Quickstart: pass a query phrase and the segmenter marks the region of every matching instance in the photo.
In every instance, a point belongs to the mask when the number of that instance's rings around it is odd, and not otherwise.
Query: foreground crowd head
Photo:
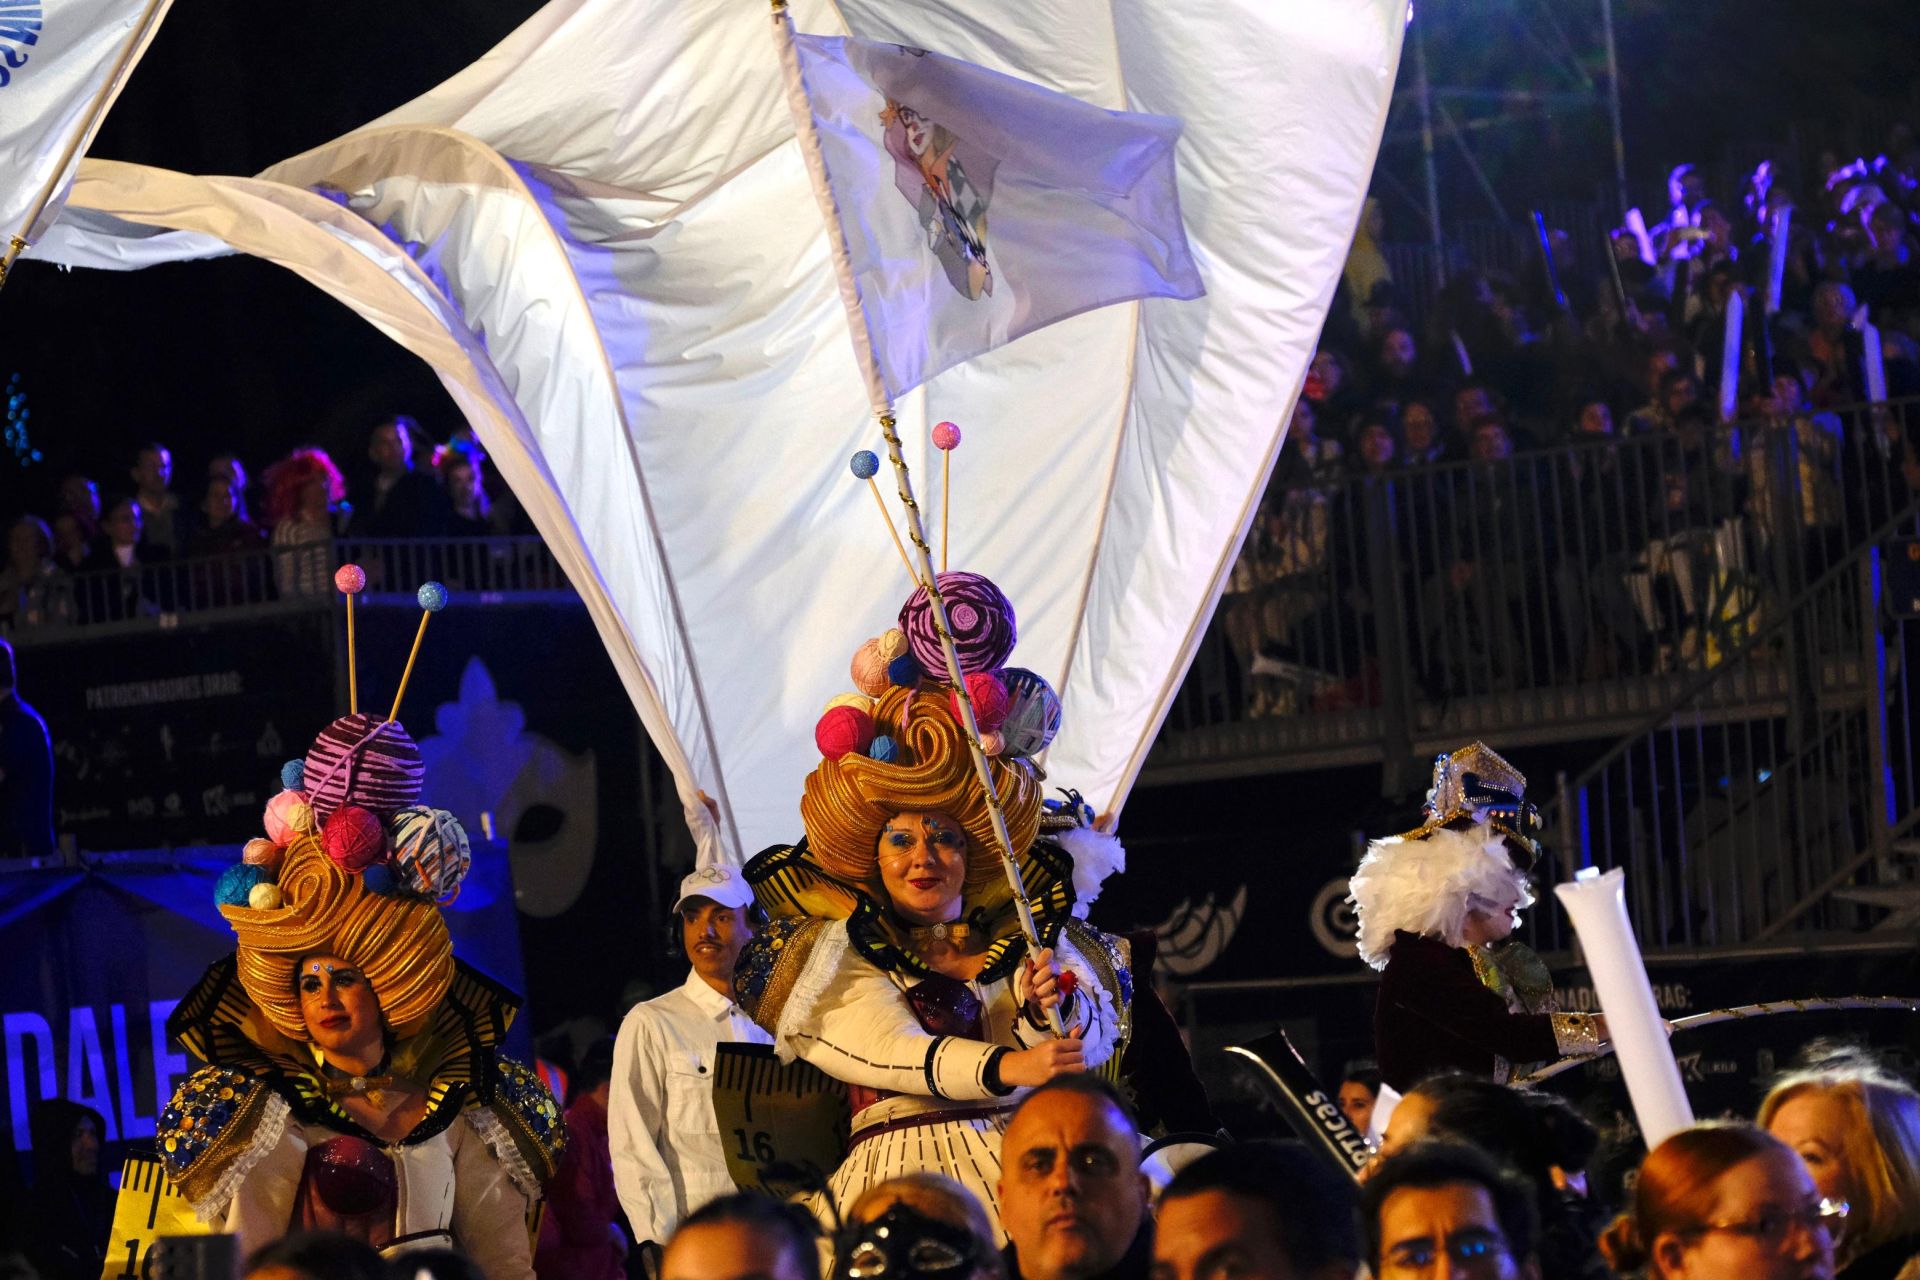
[[[941,1174],[922,1172],[889,1179],[867,1189],[849,1209],[837,1274],[850,1280],[1000,1280],[1004,1272],[991,1225],[980,1202],[961,1184]]]
[[[1151,1280],[1349,1280],[1362,1257],[1355,1223],[1353,1186],[1297,1144],[1248,1143],[1218,1150],[1185,1167],[1168,1186],[1160,1202]]]
[[[1759,1124],[1800,1156],[1822,1198],[1851,1205],[1844,1223],[1836,1223],[1837,1257],[1842,1267],[1870,1252],[1920,1234],[1920,1097],[1911,1086],[1869,1063],[1845,1060],[1786,1075],[1770,1090],[1759,1111]]]
[[[804,1210],[757,1193],[743,1192],[716,1199],[692,1214],[678,1227],[660,1261],[659,1280],[820,1280],[820,1257],[816,1246],[817,1228]]]
[[[1502,1169],[1477,1149],[1456,1144],[1417,1143],[1382,1163],[1366,1184],[1362,1208],[1369,1266],[1378,1280],[1439,1274],[1489,1280],[1542,1280],[1535,1252],[1539,1226],[1533,1191],[1520,1177]]]
[[[1023,1280],[1083,1280],[1111,1271],[1133,1247],[1149,1214],[1149,1183],[1141,1170],[1137,1127],[1129,1108],[1114,1088],[1094,1076],[1060,1076],[1026,1098],[1011,1119],[1003,1139],[1002,1170],[998,1191],[1002,1224],[1012,1244]]]
[[[1761,1130],[1737,1125],[1700,1125],[1671,1136],[1644,1159],[1630,1207],[1607,1232],[1601,1244],[1609,1264],[1618,1272],[1644,1270],[1651,1280],[1828,1280],[1834,1273],[1832,1227],[1837,1206],[1822,1200],[1801,1160],[1781,1142]]]

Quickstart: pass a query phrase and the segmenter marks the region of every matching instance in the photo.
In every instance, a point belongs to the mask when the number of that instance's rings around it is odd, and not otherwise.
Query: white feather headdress
[[[1533,897],[1524,875],[1514,868],[1501,833],[1484,820],[1465,830],[1441,828],[1419,839],[1395,837],[1373,841],[1350,882],[1350,899],[1358,918],[1357,948],[1362,959],[1374,969],[1384,969],[1397,930],[1437,938],[1452,946],[1461,946],[1470,897],[1501,903],[1518,892],[1515,910],[1531,905]]]

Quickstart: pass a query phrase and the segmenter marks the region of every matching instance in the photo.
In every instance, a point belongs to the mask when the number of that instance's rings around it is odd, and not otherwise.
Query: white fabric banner
[[[928,51],[869,41],[800,34],[794,42],[834,202],[847,239],[855,282],[885,390],[894,399],[936,374],[1034,330],[1090,309],[1145,297],[1195,298],[1204,292],[1181,224],[1173,158],[1180,123],[1169,118],[1100,109],[1040,86]]]
[[[31,244],[59,212],[59,194],[69,182],[88,143],[164,15],[172,0],[0,0],[0,253],[15,236]]]
[[[245,193],[282,211],[266,224],[234,215],[232,182],[84,167],[66,220],[34,256],[125,268],[233,247],[284,262],[396,337],[395,302],[368,282],[365,238],[342,255],[343,216],[412,260],[385,270],[421,303],[404,340],[433,363],[580,591],[698,830],[737,858],[798,834],[800,784],[818,758],[811,731],[860,642],[890,626],[911,585],[846,458],[879,443],[765,13],[731,0],[555,0],[454,80],[357,132],[272,168]],[[1017,605],[1021,639],[1012,657],[1061,691],[1066,721],[1046,760],[1050,786],[1077,787],[1099,811],[1118,812],[1189,663],[1263,489],[1354,230],[1393,87],[1405,0],[1235,0],[1171,16],[1149,0],[794,1],[802,29],[931,48],[1095,105],[1181,120],[1175,158],[1189,243],[1207,297],[1125,302],[1054,323],[933,377],[898,404],[899,426],[927,508],[936,500],[930,424],[950,418],[966,432],[954,459],[952,566],[989,574]],[[701,822],[700,790],[717,800],[718,826]],[[432,344],[413,330],[431,318],[447,332]]]

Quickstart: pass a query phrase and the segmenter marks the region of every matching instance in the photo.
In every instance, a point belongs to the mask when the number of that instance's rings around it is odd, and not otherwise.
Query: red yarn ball
[[[823,757],[829,760],[836,760],[849,753],[864,753],[873,740],[875,727],[872,715],[858,708],[842,705],[829,708],[817,723],[815,732],[816,744]]]
[[[374,813],[358,805],[345,805],[334,812],[323,828],[322,841],[326,854],[344,871],[357,874],[386,857],[387,849],[384,825]]]
[[[977,726],[982,734],[994,732],[1004,724],[1010,708],[1010,699],[1006,687],[996,675],[990,672],[974,672],[964,676],[967,692],[972,703]],[[949,694],[954,719],[961,720],[961,711],[958,694],[955,690]]]

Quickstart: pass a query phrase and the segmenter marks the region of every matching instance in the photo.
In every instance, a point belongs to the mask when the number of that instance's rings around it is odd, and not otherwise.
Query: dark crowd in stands
[[[743,1191],[693,1209],[660,1251],[641,1249],[623,1233],[605,1145],[593,1146],[551,1181],[535,1265],[539,1280],[817,1280],[827,1273],[865,1280],[1304,1280],[1447,1276],[1491,1280],[1907,1280],[1920,1274],[1920,1093],[1887,1064],[1857,1047],[1816,1040],[1767,1088],[1754,1117],[1702,1121],[1621,1164],[1593,1124],[1555,1094],[1449,1073],[1426,1079],[1393,1104],[1370,1165],[1356,1179],[1299,1141],[1200,1136],[1157,1165],[1144,1159],[1134,1111],[1114,1086],[1087,1075],[1065,1075],[1025,1096],[1007,1124],[999,1186],[1003,1247],[969,1191],[938,1174],[912,1174],[878,1183],[839,1210],[831,1233],[798,1205]],[[91,1280],[101,1274],[113,1198],[100,1165],[102,1119],[88,1108],[55,1099],[35,1113],[37,1177],[5,1202],[27,1248],[0,1256],[0,1277]],[[247,1280],[466,1280],[483,1274],[460,1254],[441,1248],[386,1258],[347,1236],[296,1234],[266,1247],[245,1263]],[[582,1065],[569,1114],[604,1100],[610,1045],[599,1044],[600,1071]],[[167,1273],[215,1274],[186,1266],[188,1242]]]
[[[1238,672],[1245,715],[1287,714],[1370,702],[1385,591],[1407,600],[1410,663],[1432,697],[1671,669],[1704,651],[1736,607],[1789,598],[1920,496],[1920,410],[1901,401],[1920,392],[1920,143],[1902,127],[1875,160],[1831,164],[1822,186],[1793,192],[1763,164],[1741,191],[1709,191],[1692,165],[1673,169],[1666,217],[1634,218],[1591,247],[1545,227],[1514,271],[1456,270],[1420,316],[1408,307],[1422,282],[1393,276],[1379,203],[1370,200],[1277,462],[1216,619]],[[1734,385],[1722,389],[1730,297],[1742,301]],[[1785,226],[1777,300],[1771,304],[1776,229]],[[1778,550],[1789,543],[1795,564],[1785,576]]]
[[[215,452],[197,474],[176,465],[173,449],[158,440],[141,445],[120,468],[64,476],[50,509],[17,514],[9,525],[4,569],[0,569],[0,630],[12,632],[112,621],[177,610],[331,593],[335,540],[458,539],[517,537],[533,530],[509,490],[490,472],[485,454],[464,430],[442,445],[430,441],[413,418],[402,415],[380,422],[369,432],[364,456],[342,467],[319,448],[300,448],[264,466],[256,476],[239,452]],[[418,583],[394,583],[392,589],[411,591]],[[377,555],[368,573],[379,575]]]

